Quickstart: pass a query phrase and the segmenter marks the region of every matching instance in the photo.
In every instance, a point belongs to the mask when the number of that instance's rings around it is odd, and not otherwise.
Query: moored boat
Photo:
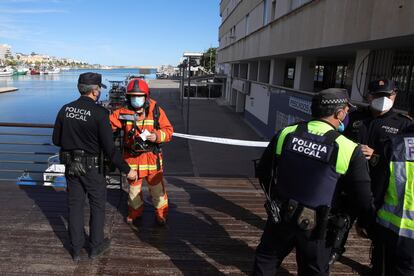
[[[6,67],[2,67],[1,69],[0,67],[0,77],[5,77],[12,76],[14,72],[15,71],[10,68]]]
[[[40,70],[32,69],[30,71],[30,75],[40,75]]]
[[[47,70],[46,69],[45,74],[59,74],[60,72],[60,68],[51,68]]]

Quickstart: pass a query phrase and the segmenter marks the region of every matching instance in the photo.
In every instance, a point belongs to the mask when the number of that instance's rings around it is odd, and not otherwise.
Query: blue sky
[[[211,46],[216,47],[218,43],[218,28],[220,23],[219,10],[219,0],[0,0],[0,44],[11,44],[13,52],[22,52],[28,54],[32,52],[70,58],[80,59],[90,63],[98,63],[108,65],[146,65],[177,64],[184,51],[203,51]]]

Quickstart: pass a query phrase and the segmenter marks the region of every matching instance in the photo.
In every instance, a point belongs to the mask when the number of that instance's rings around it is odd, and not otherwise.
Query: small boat
[[[123,81],[109,81],[111,85],[111,87],[108,93],[109,99],[108,106],[107,104],[108,109],[113,110],[117,109],[121,107],[125,106],[126,102],[126,95],[125,97],[126,89],[124,85],[123,86]]]
[[[32,69],[30,71],[30,75],[40,75],[40,70]]]
[[[24,67],[18,67],[16,73],[14,74],[19,75],[26,75],[29,71],[29,69]]]
[[[45,74],[59,74],[60,72],[60,68],[51,68],[47,70],[46,69]]]
[[[2,67],[4,68],[0,68],[0,77],[8,77],[13,75],[14,74],[14,70],[10,68],[6,67]]]
[[[60,164],[59,155],[53,155],[48,158],[48,168],[44,171],[43,176],[44,186],[65,187],[66,187],[65,170],[65,166],[64,164]]]

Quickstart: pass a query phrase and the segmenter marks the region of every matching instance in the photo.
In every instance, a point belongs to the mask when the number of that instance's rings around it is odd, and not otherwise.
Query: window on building
[[[296,61],[294,60],[288,60],[286,61],[283,86],[287,87],[292,88],[294,83],[295,71]]]
[[[239,69],[239,77],[243,79],[247,79],[248,73],[248,64],[246,63],[241,63]]]
[[[323,76],[324,66],[322,65],[317,65],[315,66],[315,70],[314,81],[317,82],[322,82],[323,80]]]
[[[233,68],[232,73],[233,71],[233,77],[234,77],[238,78],[239,76],[239,64],[237,63],[235,64],[233,64]]]
[[[268,10],[267,6],[268,0],[263,0],[263,26],[267,24],[268,22]]]
[[[276,0],[272,0],[271,15],[271,19],[272,21],[275,20],[276,14]]]
[[[336,72],[335,87],[343,88],[345,87],[345,83],[347,75],[347,66],[343,65],[338,65],[337,68]]]
[[[249,14],[247,14],[245,20],[246,24],[245,35],[247,36],[249,33],[249,28],[250,30],[249,25],[250,25]]]
[[[269,83],[270,77],[270,60],[262,60],[260,61],[259,72],[259,82],[265,83]]]
[[[251,63],[250,61],[249,68],[249,80],[256,81],[257,81],[258,69],[258,61],[252,61]]]

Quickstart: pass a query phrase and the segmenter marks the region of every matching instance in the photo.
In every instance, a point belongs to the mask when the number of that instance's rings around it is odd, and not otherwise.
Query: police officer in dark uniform
[[[383,172],[387,169],[388,164],[381,155],[385,142],[390,138],[401,132],[405,128],[411,124],[411,120],[407,116],[394,111],[393,107],[398,91],[396,84],[393,80],[385,79],[381,79],[370,82],[368,89],[368,98],[369,106],[360,108],[356,111],[351,113],[349,117],[349,124],[345,130],[344,135],[353,141],[361,145],[361,148],[369,163],[371,182],[371,188],[374,198],[374,203],[377,208],[382,205],[384,190],[384,186],[377,184],[385,181]],[[344,247],[349,229],[352,225],[353,219],[353,211],[351,206],[339,206],[339,211],[343,213],[349,213],[348,222],[348,228],[346,232],[343,236],[341,246],[334,249],[331,260],[332,264],[345,251]],[[374,247],[373,255],[376,255]]]
[[[414,192],[414,124],[402,130],[402,133],[393,137],[385,143],[383,157],[389,165],[383,173],[385,181],[384,183],[377,183],[381,190],[386,192],[381,196],[384,200],[377,213],[377,219],[376,232],[377,238],[373,240],[374,248],[379,248],[382,256],[372,256],[376,258],[380,257],[377,262],[374,258],[373,267],[373,271],[372,275],[387,275],[400,276],[414,275]],[[414,116],[414,97],[410,97],[410,109],[409,114]]]
[[[330,243],[327,238],[329,227],[329,215],[331,206],[335,203],[336,196],[341,189],[337,184],[339,178],[347,178],[347,187],[353,195],[354,204],[358,207],[361,220],[367,226],[374,218],[373,198],[370,189],[370,180],[367,166],[367,162],[359,146],[339,133],[338,130],[343,130],[343,122],[347,116],[350,106],[347,90],[332,88],[321,91],[312,98],[312,116],[316,119],[286,127],[277,133],[263,154],[256,171],[267,198],[265,206],[268,213],[268,220],[259,245],[256,250],[253,275],[275,275],[284,258],[295,248],[297,257],[299,275],[329,275],[329,260],[331,249]]]
[[[350,114],[349,126],[345,130],[344,135],[353,141],[360,144],[363,152],[369,162],[372,190],[374,196],[376,208],[382,204],[384,191],[379,191],[376,183],[383,183],[383,171],[387,165],[381,157],[385,141],[399,133],[411,124],[411,119],[407,116],[394,111],[393,107],[398,91],[396,84],[393,80],[383,79],[371,81],[368,88],[369,92],[368,96],[369,106],[360,109]]]
[[[84,206],[86,194],[89,199],[91,215],[90,220],[90,258],[94,258],[100,255],[110,247],[110,240],[104,237],[104,226],[106,195],[106,182],[99,166],[99,155],[102,150],[110,159],[117,168],[131,179],[135,179],[137,175],[135,170],[131,170],[128,164],[124,162],[120,153],[115,148],[112,131],[109,121],[109,114],[106,109],[96,104],[101,93],[101,87],[106,88],[102,83],[102,78],[100,74],[87,72],[80,75],[78,81],[78,88],[81,95],[77,100],[63,106],[57,116],[53,133],[53,143],[61,148],[60,155],[61,162],[66,165],[65,176],[67,181],[69,216],[69,233],[72,249],[72,257],[75,262],[80,261],[80,251],[84,246],[85,242],[84,229]]]

